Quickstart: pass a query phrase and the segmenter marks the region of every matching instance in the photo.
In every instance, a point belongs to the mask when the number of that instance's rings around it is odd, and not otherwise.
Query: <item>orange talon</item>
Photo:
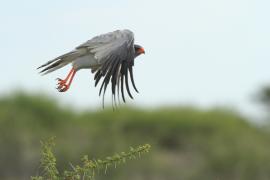
[[[69,88],[76,73],[75,69],[72,68],[67,77],[65,77],[67,78],[63,80],[59,78],[55,79],[58,80],[58,87],[56,89],[60,92],[66,92]]]
[[[66,80],[63,80],[59,78],[57,78],[58,82],[57,84],[60,85],[65,85],[66,84]]]

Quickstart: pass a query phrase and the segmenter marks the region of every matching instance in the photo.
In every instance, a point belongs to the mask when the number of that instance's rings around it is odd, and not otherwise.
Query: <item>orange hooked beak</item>
[[[139,48],[141,49],[138,49],[139,54],[145,54],[145,52],[144,48]]]

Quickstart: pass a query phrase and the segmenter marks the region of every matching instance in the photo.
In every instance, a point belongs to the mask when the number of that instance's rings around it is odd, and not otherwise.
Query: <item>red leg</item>
[[[58,81],[58,86],[57,88],[59,92],[64,92],[68,90],[76,73],[76,70],[73,68],[72,68],[67,77],[63,80],[59,78],[57,79]]]
[[[63,80],[59,78],[55,79],[58,80],[58,85],[63,84],[63,85],[66,84],[66,83],[70,77],[74,70],[73,68],[72,68],[69,73],[67,77]]]

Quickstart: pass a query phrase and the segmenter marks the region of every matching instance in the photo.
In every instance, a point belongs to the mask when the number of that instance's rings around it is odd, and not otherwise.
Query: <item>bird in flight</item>
[[[72,64],[72,68],[65,79],[57,78],[57,90],[60,92],[65,92],[69,89],[76,72],[82,69],[91,69],[91,72],[94,73],[95,86],[97,86],[101,79],[103,80],[100,87],[99,96],[103,93],[103,105],[104,103],[104,96],[108,85],[111,81],[112,100],[116,103],[116,88],[118,98],[119,100],[119,92],[121,88],[121,95],[124,102],[125,102],[125,97],[124,88],[125,88],[130,98],[134,99],[129,88],[129,75],[133,87],[136,92],[138,92],[134,82],[133,73],[134,59],[145,52],[143,47],[134,43],[134,35],[132,31],[125,29],[127,30],[118,30],[97,36],[80,45],[73,50],[65,54],[61,55],[37,68],[38,69],[43,68],[40,72],[44,75],[50,73],[71,63]]]

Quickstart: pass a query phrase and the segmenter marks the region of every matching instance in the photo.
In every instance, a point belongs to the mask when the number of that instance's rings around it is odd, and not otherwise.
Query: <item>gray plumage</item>
[[[129,30],[119,30],[112,32],[108,33],[97,36],[78,46],[72,51],[58,57],[44,64],[37,69],[43,68],[41,73],[46,74],[50,73],[71,63],[75,71],[82,69],[91,69],[92,73],[96,73],[94,77],[96,87],[99,82],[103,77],[103,80],[100,88],[99,95],[103,94],[103,103],[104,101],[104,96],[108,85],[111,80],[111,87],[113,99],[115,102],[116,88],[117,87],[119,97],[119,90],[121,87],[121,93],[123,101],[125,102],[124,85],[125,85],[128,95],[133,98],[130,91],[128,81],[129,76],[130,74],[130,79],[135,90],[138,92],[134,82],[133,76],[133,72],[132,68],[134,64],[134,59],[140,54],[135,50],[142,47],[138,45],[134,45],[134,34]]]

